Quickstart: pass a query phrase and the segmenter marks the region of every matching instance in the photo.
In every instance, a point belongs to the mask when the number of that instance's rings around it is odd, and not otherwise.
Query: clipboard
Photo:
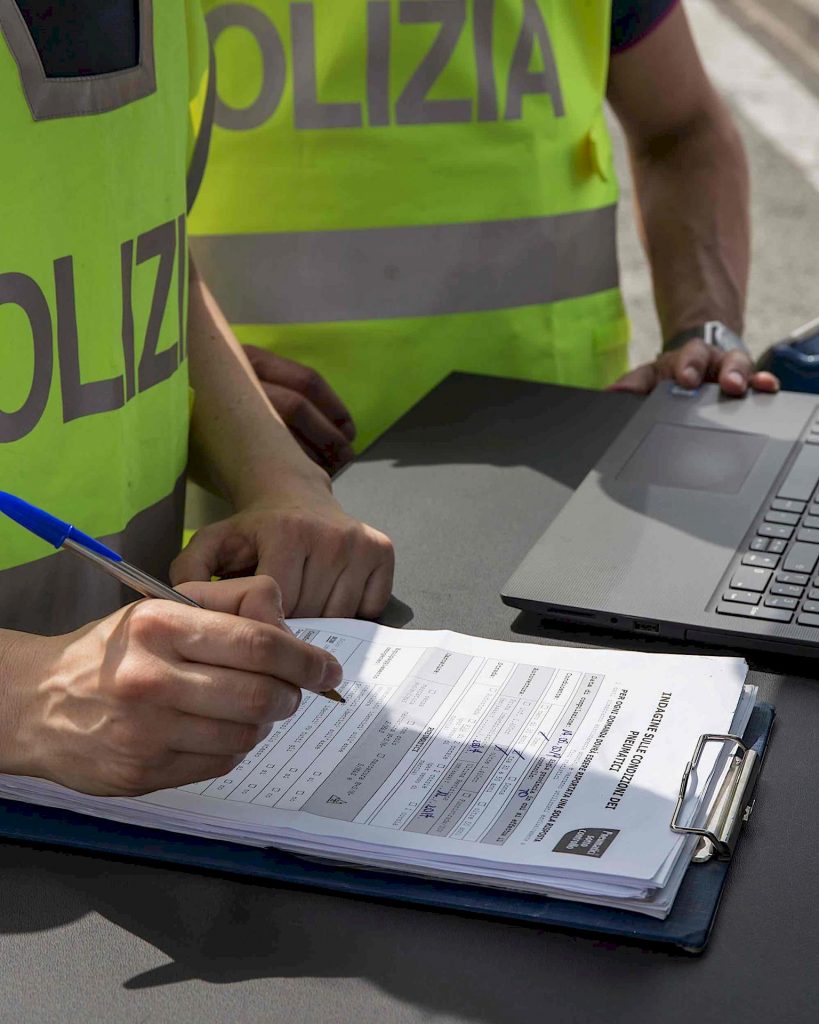
[[[471,914],[585,934],[608,940],[666,947],[692,954],[703,952],[711,934],[733,854],[743,826],[753,810],[755,787],[763,764],[775,717],[774,706],[759,703],[754,709],[743,737],[702,736],[681,779],[680,796],[671,824],[675,831],[690,832],[676,821],[691,773],[706,742],[731,742],[737,747],[726,780],[715,798],[704,829],[695,831],[701,839],[669,916],[661,921],[637,913],[530,894],[343,866],[299,857],[271,848],[263,849],[122,824],[73,813],[9,800],[0,800],[0,838],[27,844],[66,847],[92,853],[253,878],[271,883],[381,901]]]

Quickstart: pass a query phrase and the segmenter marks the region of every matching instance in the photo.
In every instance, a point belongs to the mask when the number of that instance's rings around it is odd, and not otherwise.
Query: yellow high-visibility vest
[[[242,341],[261,345],[317,368],[342,395],[359,425],[359,444],[365,445],[453,369],[586,386],[604,386],[626,369],[628,327],[618,286],[614,225],[618,190],[603,109],[609,62],[611,0],[256,0],[245,2],[204,1],[216,56],[218,92],[210,160],[191,223],[196,259]]]
[[[0,0],[0,192],[3,214],[0,236],[0,486],[101,538],[144,569],[163,576],[179,545],[188,431],[186,177],[189,164],[202,164],[195,137],[205,106],[208,63],[207,33],[197,0],[139,0],[140,61],[137,67],[112,74],[77,78],[47,78],[24,19],[13,1]],[[70,630],[135,598],[132,592],[67,555],[59,554],[6,518],[0,516],[0,627],[54,633]]]

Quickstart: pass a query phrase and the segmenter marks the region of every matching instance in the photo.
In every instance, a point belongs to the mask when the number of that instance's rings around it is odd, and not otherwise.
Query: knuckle
[[[260,678],[248,685],[244,697],[245,710],[252,722],[260,723],[268,720],[269,714],[275,702],[273,697],[271,683],[266,679]]]
[[[376,547],[383,561],[394,564],[395,560],[395,549],[393,543],[389,537],[382,533],[376,531],[374,539]]]
[[[159,600],[143,600],[133,606],[129,616],[128,631],[133,639],[144,644],[149,644],[156,641],[157,637],[166,631],[166,624],[167,620],[163,615]]]
[[[321,683],[323,676],[325,664],[327,664],[328,658],[320,654],[318,650],[311,646],[307,646],[303,654],[302,664],[300,666],[300,673],[301,677],[299,683],[307,688],[312,688]]]
[[[116,679],[116,692],[118,697],[127,702],[150,702],[156,699],[163,691],[163,680],[153,669],[142,666],[125,664]]]
[[[750,357],[746,353],[740,352],[737,352],[726,355],[724,359],[723,364],[724,368],[730,371],[739,372],[749,376],[753,371],[753,363]]]
[[[321,392],[323,385],[323,379],[319,373],[313,368],[305,366],[299,366],[295,372],[295,379],[297,388],[302,394],[311,397],[315,397]]]
[[[252,664],[257,665],[270,664],[272,657],[274,644],[269,627],[265,629],[263,624],[248,620],[237,621],[234,632],[234,642],[239,650],[241,650]]]
[[[358,530],[349,524],[345,524],[328,531],[325,541],[327,553],[335,562],[346,559],[356,547],[359,539]]]
[[[277,582],[272,576],[265,574],[261,574],[251,578],[253,579],[251,584],[258,592],[260,597],[269,602],[276,605],[280,604],[282,596],[281,590]]]

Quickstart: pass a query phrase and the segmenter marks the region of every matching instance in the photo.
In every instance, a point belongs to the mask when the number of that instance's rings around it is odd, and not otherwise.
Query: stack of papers
[[[697,841],[669,829],[684,769],[702,733],[743,734],[755,700],[755,689],[745,685],[747,665],[738,659],[583,650],[478,639],[444,631],[405,631],[352,620],[296,620],[290,624],[299,637],[333,652],[344,666],[343,705],[306,693],[297,714],[277,726],[228,776],[135,799],[90,797],[41,780],[0,775],[0,796],[175,832],[280,849],[322,860],[579,900],[664,917],[668,915]],[[709,802],[725,775],[731,750],[709,743],[692,780],[682,814],[685,824],[703,825]]]

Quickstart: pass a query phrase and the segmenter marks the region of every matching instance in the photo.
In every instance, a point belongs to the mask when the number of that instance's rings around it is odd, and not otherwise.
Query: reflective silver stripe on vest
[[[615,205],[599,209],[542,218],[429,226],[298,233],[204,236],[190,240],[197,264],[231,322],[241,324],[333,322],[431,316],[545,304],[604,291],[618,285]]]
[[[67,552],[60,552],[40,560],[0,572],[0,628],[52,635],[69,632],[110,613],[125,604],[138,599],[136,594],[82,559]],[[162,580],[167,580],[169,565],[180,550],[184,500],[184,479],[180,479],[169,496],[137,515],[121,533],[101,538],[103,542],[122,554],[125,559]]]
[[[153,27],[153,0],[139,0],[140,61],[137,66],[122,71],[88,77],[48,78],[28,28],[15,0],[0,0],[0,29],[18,66],[25,96],[34,120],[43,120],[97,114],[114,110],[152,94],[156,91]]]
[[[195,143],[187,175],[187,212],[191,211],[199,191],[207,164],[213,127],[217,95],[217,68],[214,51],[211,44],[210,49],[207,90],[204,104],[202,121]]]

